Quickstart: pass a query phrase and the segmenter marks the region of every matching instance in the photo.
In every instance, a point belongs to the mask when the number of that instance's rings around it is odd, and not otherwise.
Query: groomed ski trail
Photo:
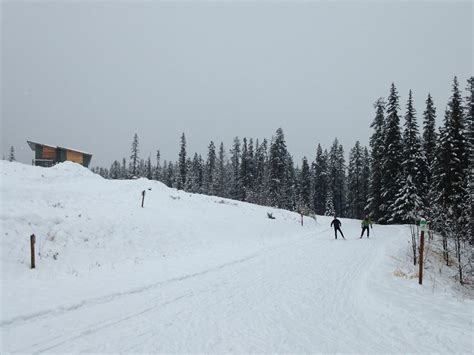
[[[210,352],[386,352],[457,352],[461,348],[469,351],[472,328],[459,326],[473,321],[459,308],[440,317],[436,297],[431,306],[420,308],[420,302],[426,302],[418,290],[410,288],[391,289],[381,280],[390,276],[386,263],[394,244],[399,244],[403,233],[402,227],[384,227],[384,231],[394,230],[389,238],[381,235],[367,241],[358,239],[334,240],[330,229],[318,235],[304,233],[297,239],[212,269],[199,271],[168,282],[160,282],[114,297],[85,301],[86,306],[47,312],[41,316],[2,324],[2,339],[16,340],[6,350],[10,352],[40,353],[45,352]],[[459,335],[457,345],[452,342],[453,332]],[[399,280],[393,279],[393,286],[399,286]],[[436,312],[438,318],[432,317],[431,312]],[[40,328],[41,332],[29,332]],[[346,230],[357,230],[351,226]]]

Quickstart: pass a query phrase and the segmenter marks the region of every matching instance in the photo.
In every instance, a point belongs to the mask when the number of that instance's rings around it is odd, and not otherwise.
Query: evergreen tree
[[[161,158],[160,152],[161,151],[157,150],[156,157],[156,165],[154,173],[154,179],[158,181],[162,181],[162,170],[160,162],[160,156]]]
[[[383,204],[382,178],[383,176],[383,163],[384,149],[385,135],[384,131],[385,123],[384,113],[385,109],[385,102],[382,97],[375,102],[374,106],[376,113],[374,120],[371,125],[374,130],[374,132],[370,139],[371,153],[371,168],[370,193],[369,202],[367,208],[374,220],[377,221],[382,218],[382,212],[380,208]]]
[[[361,195],[364,202],[365,200],[364,210],[364,214],[368,214],[369,212],[368,207],[367,209],[369,199],[370,197],[370,179],[371,175],[370,156],[369,152],[367,148],[368,147],[364,147],[363,154],[362,176],[362,180],[361,184],[362,188],[362,192]]]
[[[247,199],[248,201],[255,202],[255,181],[256,173],[255,168],[256,170],[255,157],[255,152],[252,138],[249,139],[248,148],[248,174],[246,179],[247,181],[246,194],[247,196],[251,196],[251,199]]]
[[[186,178],[185,183],[182,189],[185,191],[189,192],[193,192],[192,189],[193,179],[192,181],[193,165],[193,161],[190,159],[192,158],[187,157],[186,160],[185,164],[186,168]]]
[[[335,216],[336,212],[335,211],[333,200],[333,196],[332,191],[331,189],[328,189],[326,199],[325,213],[323,214],[326,216]]]
[[[283,208],[292,211],[296,210],[298,201],[298,187],[297,172],[295,168],[292,156],[287,152],[285,160],[287,160],[285,164],[286,168],[284,172],[283,187],[284,195],[283,193],[281,204],[281,208]]]
[[[109,177],[112,179],[120,179],[121,177],[121,166],[119,161],[115,160],[112,164],[110,168],[110,170]]]
[[[379,207],[381,211],[381,215],[380,222],[401,222],[393,218],[394,212],[393,208],[397,193],[401,190],[401,180],[399,176],[402,169],[401,163],[402,161],[402,147],[400,127],[399,108],[399,97],[394,84],[392,83],[387,106],[387,114],[384,129],[384,148],[382,162],[382,191],[383,203]]]
[[[401,188],[396,195],[396,199],[392,207],[393,215],[388,220],[388,222],[397,221],[408,223],[415,223],[417,219],[424,214],[423,194],[426,189],[426,166],[421,146],[415,109],[413,103],[412,92],[410,89],[407,105],[407,111],[405,116],[405,120],[403,138],[403,157],[401,174],[399,174]]]
[[[178,165],[179,173],[178,178],[176,182],[177,184],[176,186],[178,190],[185,188],[186,180],[187,167],[186,162],[186,140],[185,135],[183,132],[180,141],[180,149]]]
[[[214,170],[214,175],[212,180],[212,184],[210,194],[222,197],[226,196],[225,193],[226,175],[226,171],[225,166],[226,162],[224,145],[221,141],[220,145],[216,164],[216,168]]]
[[[315,162],[313,164],[313,209],[317,215],[324,215],[326,210],[326,198],[328,190],[328,171],[327,152],[323,152],[322,148],[320,144],[318,144]]]
[[[266,139],[264,139],[260,145],[257,139],[255,158],[254,157],[255,173],[255,178],[256,192],[257,196],[255,202],[262,204],[267,204],[267,197],[269,193],[268,186],[268,148],[268,144]]]
[[[350,152],[348,174],[348,194],[349,216],[353,218],[361,219],[364,215],[364,210],[366,203],[363,188],[363,171],[364,167],[363,156],[363,151],[358,140]]]
[[[135,133],[132,143],[130,160],[131,159],[130,165],[130,169],[129,171],[131,176],[134,177],[138,176],[138,172],[139,164],[140,160],[138,155],[139,153],[139,142],[138,135]]]
[[[464,135],[465,131],[461,97],[459,90],[457,78],[455,78],[453,85],[453,93],[446,111],[444,125],[440,131],[439,144],[436,159],[435,169],[436,169],[434,178],[438,194],[438,202],[442,209],[448,213],[448,219],[452,221],[456,221],[463,215],[462,210],[465,206],[466,200],[469,200],[465,186],[467,179],[467,174],[469,166],[467,155],[467,142]]]
[[[140,160],[138,166],[138,172],[137,177],[145,177],[146,175],[146,165],[145,160],[141,159]]]
[[[469,164],[470,168],[468,174],[469,175],[468,182],[469,191],[470,199],[470,204],[469,208],[471,213],[470,220],[471,235],[470,242],[472,244],[474,244],[474,76],[471,76],[468,80],[468,85],[467,87],[468,95],[466,98],[466,132],[469,160]]]
[[[149,156],[146,163],[146,178],[150,180],[154,179],[153,178],[153,169],[150,156]]]
[[[250,168],[251,170],[251,160],[250,155],[248,150],[247,139],[243,138],[242,152],[241,155],[240,174],[240,178],[242,189],[241,200],[246,201],[247,194],[251,188],[251,184],[252,178]]]
[[[172,187],[176,186],[175,180],[176,181],[177,180],[175,176],[175,169],[173,164],[170,160],[168,164],[167,165],[165,160],[164,165],[164,181],[163,181],[168,187]]]
[[[311,205],[311,179],[310,170],[307,158],[303,156],[300,178],[299,187],[300,185],[299,194],[300,194],[299,199],[299,205],[304,212],[309,212]]]
[[[8,161],[12,162],[15,161],[16,161],[15,156],[14,148],[12,145],[10,148]]]
[[[122,159],[121,174],[121,178],[123,179],[127,179],[129,178],[128,173],[127,167],[127,163],[125,158]]]
[[[286,203],[285,188],[286,181],[285,180],[287,172],[288,156],[283,130],[279,127],[276,132],[276,135],[272,141],[270,149],[269,166],[269,191],[270,205],[275,207],[284,208]]]
[[[427,180],[428,186],[432,187],[431,186],[432,167],[434,162],[435,157],[437,136],[436,129],[436,109],[433,102],[432,98],[429,93],[426,102],[426,108],[424,112],[423,131],[423,151],[428,168],[427,174]]]
[[[240,167],[241,160],[240,154],[241,156],[240,147],[240,141],[238,137],[235,136],[233,146],[230,152],[231,156],[231,160],[230,185],[230,196],[232,199],[241,200],[243,196],[241,176]]]
[[[192,162],[190,160],[188,163],[187,181],[186,190],[193,193],[201,193],[203,186],[203,168],[202,157],[195,152]]]
[[[339,143],[337,137],[333,143],[333,144],[329,153],[328,170],[328,177],[329,187],[332,191],[333,202],[336,213],[340,216],[344,216],[346,207],[346,186],[345,165],[345,161],[343,147]]]
[[[213,179],[215,174],[216,162],[216,155],[215,146],[213,141],[211,141],[208,148],[208,152],[207,159],[205,167],[204,175],[203,188],[203,192],[206,194],[210,194],[212,189],[213,183]]]
[[[457,78],[455,76],[453,84],[452,94],[445,115],[444,125],[440,131],[439,141],[436,158],[433,178],[437,191],[437,208],[438,214],[435,220],[436,229],[440,232],[443,238],[443,248],[445,260],[449,262],[448,254],[449,250],[447,246],[449,239],[453,240],[455,246],[460,282],[463,283],[463,271],[465,263],[462,259],[462,247],[464,240],[472,240],[470,218],[469,214],[472,207],[472,198],[469,193],[469,173],[468,144],[465,134],[465,120]]]

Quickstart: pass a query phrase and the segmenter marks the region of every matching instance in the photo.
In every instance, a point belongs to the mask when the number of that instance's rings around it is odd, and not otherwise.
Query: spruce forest
[[[210,141],[206,156],[186,151],[186,134],[181,135],[177,161],[161,161],[159,149],[154,157],[144,158],[140,156],[139,136],[134,134],[130,157],[114,161],[109,169],[95,167],[93,171],[109,179],[134,179],[140,177],[161,181],[168,186],[192,193],[206,194],[299,212],[308,215],[325,215],[361,219],[366,215],[379,224],[417,224],[421,217],[430,221],[430,228],[442,239],[442,253],[446,264],[456,263],[460,282],[473,277],[474,211],[473,207],[474,185],[474,77],[469,77],[465,90],[455,77],[452,84],[451,95],[443,113],[435,104],[429,93],[426,99],[424,112],[416,113],[411,90],[405,104],[401,103],[396,86],[392,82],[387,99],[379,98],[374,102],[374,113],[369,147],[362,146],[358,140],[350,149],[348,162],[345,157],[345,150],[336,137],[331,147],[322,147],[319,143],[311,154],[295,161],[288,149],[283,129],[279,127],[270,139],[240,138],[236,136],[230,146]]]

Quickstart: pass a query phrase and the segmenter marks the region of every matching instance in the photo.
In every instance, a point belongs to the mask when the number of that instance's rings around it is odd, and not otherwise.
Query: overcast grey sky
[[[284,130],[289,149],[298,163],[304,154],[313,160],[317,142],[328,148],[336,135],[348,152],[357,139],[365,146],[371,133],[369,126],[373,118],[373,102],[380,96],[387,96],[392,80],[398,87],[404,108],[409,88],[413,89],[419,122],[428,90],[432,93],[441,119],[450,91],[453,76],[458,75],[464,90],[468,76],[473,75],[473,6],[472,2],[307,2],[238,2],[226,3],[204,2],[160,2],[124,3],[79,1],[71,3],[37,3],[33,2],[1,3],[1,148],[4,155],[13,144],[19,161],[30,162],[34,154],[25,143],[27,139],[76,148],[93,153],[92,165],[109,166],[114,159],[128,158],[133,134],[138,132],[142,157],[154,156],[157,148],[161,150],[163,159],[177,159],[180,132],[186,132],[189,152],[194,151],[205,154],[210,140],[221,141],[229,148],[234,136],[259,138],[270,137],[280,125]]]

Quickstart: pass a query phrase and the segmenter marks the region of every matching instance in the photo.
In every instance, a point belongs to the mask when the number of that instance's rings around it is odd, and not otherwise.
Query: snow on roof
[[[36,145],[45,146],[53,148],[58,148],[60,149],[72,151],[92,156],[92,154],[86,152],[71,148],[64,147],[53,145],[41,143],[34,142],[29,140],[27,140],[27,142],[32,150],[34,150]]]
[[[76,152],[81,153],[87,155],[91,155],[92,157],[92,154],[82,151],[75,149],[64,147],[59,146],[56,148],[67,150]]]

